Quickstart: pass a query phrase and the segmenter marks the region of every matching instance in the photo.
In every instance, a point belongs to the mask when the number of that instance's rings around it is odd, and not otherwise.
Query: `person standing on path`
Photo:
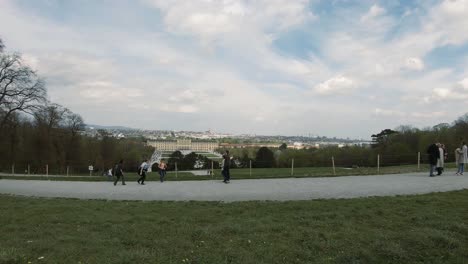
[[[463,141],[462,144],[461,153],[459,163],[459,174],[462,175],[463,175],[464,171],[464,167],[467,162],[468,164],[468,148],[465,141]]]
[[[224,178],[223,182],[227,184],[228,183],[230,183],[230,159],[229,152],[227,149],[224,155],[223,153],[223,165],[222,174]]]
[[[160,160],[162,161],[160,162],[158,167],[159,169],[160,178],[160,182],[163,182],[165,178],[166,174],[167,166],[166,162],[164,160]]]
[[[444,169],[444,163],[445,151],[444,153],[443,145],[439,143],[437,143],[439,151],[439,155],[437,161],[436,167],[437,173],[437,175],[441,175]]]
[[[428,147],[427,152],[429,158],[430,170],[430,177],[434,177],[435,176],[434,173],[437,163],[437,159],[439,158],[439,149],[437,145],[436,144],[432,144]]]
[[[446,147],[445,144],[443,144],[441,145],[444,152],[444,161],[447,161],[448,159],[448,152]]]
[[[147,161],[149,160],[145,160],[140,166],[139,169],[139,173],[140,177],[137,182],[139,183],[137,184],[145,185],[144,180],[145,182],[147,172],[149,167]]]
[[[110,170],[107,170],[106,174],[108,178],[108,181],[113,181],[113,177],[112,168],[108,169]]]
[[[123,172],[123,160],[120,160],[118,164],[115,165],[114,169],[114,173],[116,177],[115,181],[114,182],[114,186],[116,185],[120,178],[122,178],[122,185],[126,185],[125,182]]]
[[[457,170],[456,175],[460,175],[461,171],[460,167],[461,161],[463,157],[463,153],[461,149],[462,148],[457,148],[455,151],[455,163],[457,167]]]

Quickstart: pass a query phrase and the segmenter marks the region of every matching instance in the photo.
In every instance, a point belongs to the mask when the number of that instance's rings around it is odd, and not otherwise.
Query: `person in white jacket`
[[[464,166],[467,162],[468,164],[468,148],[465,141],[462,144],[461,153],[459,163],[460,161],[460,173],[458,174],[463,175],[464,171]]]
[[[439,157],[437,159],[437,166],[436,164],[437,175],[441,175],[444,169],[444,157],[445,153],[443,148],[442,145],[443,144],[437,143],[437,145],[439,148]]]
[[[465,169],[465,163],[468,163],[468,148],[466,145],[465,141],[463,141],[462,146],[461,148],[457,148],[457,150],[455,150],[455,157],[459,159],[457,159],[457,163],[458,169],[456,175],[463,175],[463,173]]]

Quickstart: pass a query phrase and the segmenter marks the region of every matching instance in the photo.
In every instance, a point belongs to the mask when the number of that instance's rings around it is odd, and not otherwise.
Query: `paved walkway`
[[[255,200],[275,200],[279,201],[342,198],[350,198],[374,196],[387,196],[430,193],[457,190],[468,188],[468,175],[462,176],[455,176],[451,171],[444,175],[431,178],[425,173],[400,174],[368,176],[355,176],[320,178],[257,179],[253,180],[234,180],[229,184],[225,184],[220,181],[187,181],[149,182],[145,185],[139,185],[135,182],[127,182],[126,186],[119,185],[115,186],[110,182],[83,182],[61,181],[11,180],[0,180],[0,193],[29,196],[48,197],[61,197],[85,199],[132,200],[151,200],[184,201],[192,200],[203,201],[226,201],[224,202]]]

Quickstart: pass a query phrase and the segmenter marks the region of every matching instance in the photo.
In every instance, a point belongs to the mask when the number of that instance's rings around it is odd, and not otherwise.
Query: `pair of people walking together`
[[[444,145],[439,143],[434,143],[429,146],[427,152],[429,158],[430,170],[430,177],[434,177],[437,171],[437,175],[441,175],[443,171],[444,167],[444,160],[448,157],[447,152]],[[455,162],[457,167],[457,171],[456,175],[463,175],[464,171],[464,167],[467,162],[468,164],[468,148],[466,142],[462,142],[462,147],[455,149]]]
[[[463,175],[464,171],[465,164],[468,163],[468,148],[465,141],[464,143],[463,141],[461,148],[457,148],[455,151],[455,157],[458,171],[457,169],[457,171],[456,175]]]
[[[146,160],[140,165],[139,170],[139,175],[141,176],[137,182],[142,185],[145,185],[144,180],[145,182],[146,177],[149,167],[148,160]],[[166,175],[167,165],[166,163],[163,159],[159,164],[158,166],[160,178],[160,182],[163,182],[165,178]]]

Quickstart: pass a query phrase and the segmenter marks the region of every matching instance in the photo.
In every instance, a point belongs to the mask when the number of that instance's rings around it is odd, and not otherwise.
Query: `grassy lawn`
[[[228,203],[204,202],[137,202],[89,200],[28,198],[0,195],[0,263],[208,263],[417,263],[468,263],[468,190],[416,196],[387,197],[343,200],[329,200],[282,202],[250,202]]]
[[[249,169],[231,169],[231,179],[260,179],[264,178],[317,177],[348,176],[355,175],[374,175],[378,174],[376,168],[372,167],[348,168],[336,168],[336,175],[333,174],[332,168],[326,167],[310,167],[306,168],[295,168],[293,177],[290,168],[253,168],[251,177]],[[80,177],[47,177],[31,176],[27,177],[17,176],[0,176],[0,178],[7,179],[32,179],[78,181],[106,181],[108,177],[102,176],[89,176],[83,175]],[[170,181],[183,180],[199,180],[222,179],[221,173],[221,169],[215,169],[215,176],[196,176],[189,172],[178,172],[177,174],[173,171],[168,172],[166,179]],[[401,166],[388,166],[380,168],[380,174],[393,174],[397,173],[422,172],[427,171],[426,165],[422,165],[419,171],[416,165],[403,165]],[[139,178],[136,172],[126,172],[126,180],[135,181]],[[159,180],[159,176],[157,172],[148,173],[147,180],[150,181]],[[447,164],[448,169],[453,168],[452,164]]]

